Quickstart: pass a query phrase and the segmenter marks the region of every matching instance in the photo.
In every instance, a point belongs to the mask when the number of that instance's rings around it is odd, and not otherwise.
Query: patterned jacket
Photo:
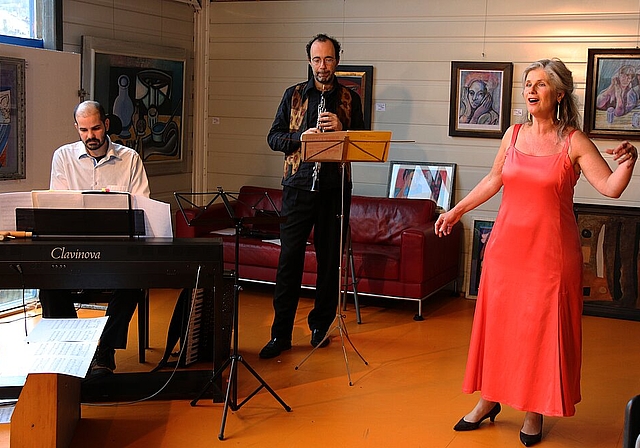
[[[315,88],[313,77],[310,80],[290,87],[285,91],[267,138],[271,150],[283,152],[285,156],[282,185],[303,189],[310,190],[312,184],[313,162],[301,162],[301,134],[306,130],[316,126],[318,105],[321,93]],[[342,124],[343,130],[364,130],[364,123],[360,96],[355,92],[334,80],[333,88],[325,94],[326,110],[335,113],[339,118]],[[341,182],[339,164],[323,162],[321,166],[320,175],[320,189],[339,187]]]

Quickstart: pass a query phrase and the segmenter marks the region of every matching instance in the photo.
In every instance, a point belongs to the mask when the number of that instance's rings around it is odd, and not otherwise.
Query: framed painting
[[[26,138],[25,117],[25,60],[7,57],[0,57],[0,180],[26,179],[25,164],[25,142]]]
[[[449,136],[493,138],[501,138],[510,124],[509,115],[511,100],[513,65],[509,62],[467,62],[451,61],[451,70],[450,112],[449,121]]]
[[[639,269],[638,259],[640,250],[640,208],[586,204],[573,204],[578,225],[583,259],[583,292],[584,314],[640,321],[640,299],[638,287]]]
[[[372,95],[373,81],[373,66],[347,65],[340,64],[336,70],[335,75],[339,82],[343,85],[358,93],[361,99],[364,121],[366,130],[371,130],[372,116],[372,103],[373,99]],[[312,79],[313,73],[309,65],[308,70],[308,79]]]
[[[92,99],[102,104],[109,118],[109,136],[113,141],[135,149],[141,156],[149,174],[166,174],[186,171],[186,155],[184,149],[185,73],[186,53],[185,49],[119,41],[83,36],[83,89],[87,99]]]
[[[640,48],[629,48],[625,49],[588,49],[584,120],[584,130],[588,137],[624,140],[638,140],[640,136],[640,109],[637,105],[640,99]]]
[[[467,292],[467,297],[474,297],[478,294],[485,248],[490,236],[495,221],[488,219],[473,219],[473,231],[471,243],[469,278],[469,282]]]
[[[447,211],[453,206],[454,183],[456,164],[450,163],[424,162],[405,162],[391,161],[389,166],[388,193],[388,198],[411,198],[430,199],[436,202],[438,212]]]

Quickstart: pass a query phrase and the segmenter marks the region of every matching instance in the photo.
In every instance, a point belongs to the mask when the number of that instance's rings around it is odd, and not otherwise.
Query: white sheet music
[[[4,193],[0,194],[0,231],[11,231],[16,230],[15,213],[16,208],[32,208],[40,206],[47,208],[66,208],[70,209],[87,208],[96,208],[119,209],[128,208],[129,194],[113,192],[109,193],[103,193],[99,191],[51,190],[38,190],[31,192]],[[144,210],[145,218],[145,237],[160,237],[169,238],[173,237],[170,204],[140,196],[133,195],[132,200],[132,208]]]
[[[146,237],[164,237],[171,238],[173,234],[171,219],[171,213],[169,204],[141,196],[133,196],[133,208],[144,210],[145,216],[145,229]]]
[[[228,236],[234,236],[236,231],[236,229],[232,227],[229,228],[221,229],[211,231],[210,234],[214,234]]]
[[[16,229],[15,212],[16,208],[30,208],[33,206],[31,192],[11,192],[0,194],[0,230],[7,231],[15,231]]]
[[[42,318],[26,339],[28,343],[67,342],[98,342],[103,329],[106,324],[107,317],[98,317],[100,318],[68,319],[58,319]]]
[[[35,190],[31,192],[32,198],[32,204],[33,208],[75,209],[79,209],[84,208],[83,203],[83,197],[80,192],[71,190],[60,190],[56,191],[50,190]]]
[[[131,195],[127,192],[116,192],[97,190],[80,191],[72,190],[34,190],[32,193],[33,208],[76,209],[129,209]]]
[[[5,383],[8,378],[25,378],[30,373],[59,373],[84,378],[89,368],[103,330],[108,318],[104,317],[76,319],[41,319],[29,336],[22,341],[11,341],[11,350],[3,354],[3,362],[0,369],[0,383]]]

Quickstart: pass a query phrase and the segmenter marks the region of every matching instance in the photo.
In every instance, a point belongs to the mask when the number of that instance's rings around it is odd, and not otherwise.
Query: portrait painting
[[[511,98],[512,74],[512,63],[496,63],[462,62],[452,61],[451,66],[451,86],[449,132],[449,136],[459,136],[493,138],[501,138],[509,125],[509,114]]]
[[[587,134],[593,138],[626,139],[631,140],[640,138],[640,49],[588,49],[587,80],[585,95],[584,129]]]

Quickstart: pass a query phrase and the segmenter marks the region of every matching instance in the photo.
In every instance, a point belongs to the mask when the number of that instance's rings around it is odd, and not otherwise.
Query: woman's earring
[[[527,115],[527,121],[532,122],[533,120],[532,121],[532,117],[531,113],[528,112]]]
[[[556,116],[557,120],[560,121],[561,117],[560,102],[557,103]]]

